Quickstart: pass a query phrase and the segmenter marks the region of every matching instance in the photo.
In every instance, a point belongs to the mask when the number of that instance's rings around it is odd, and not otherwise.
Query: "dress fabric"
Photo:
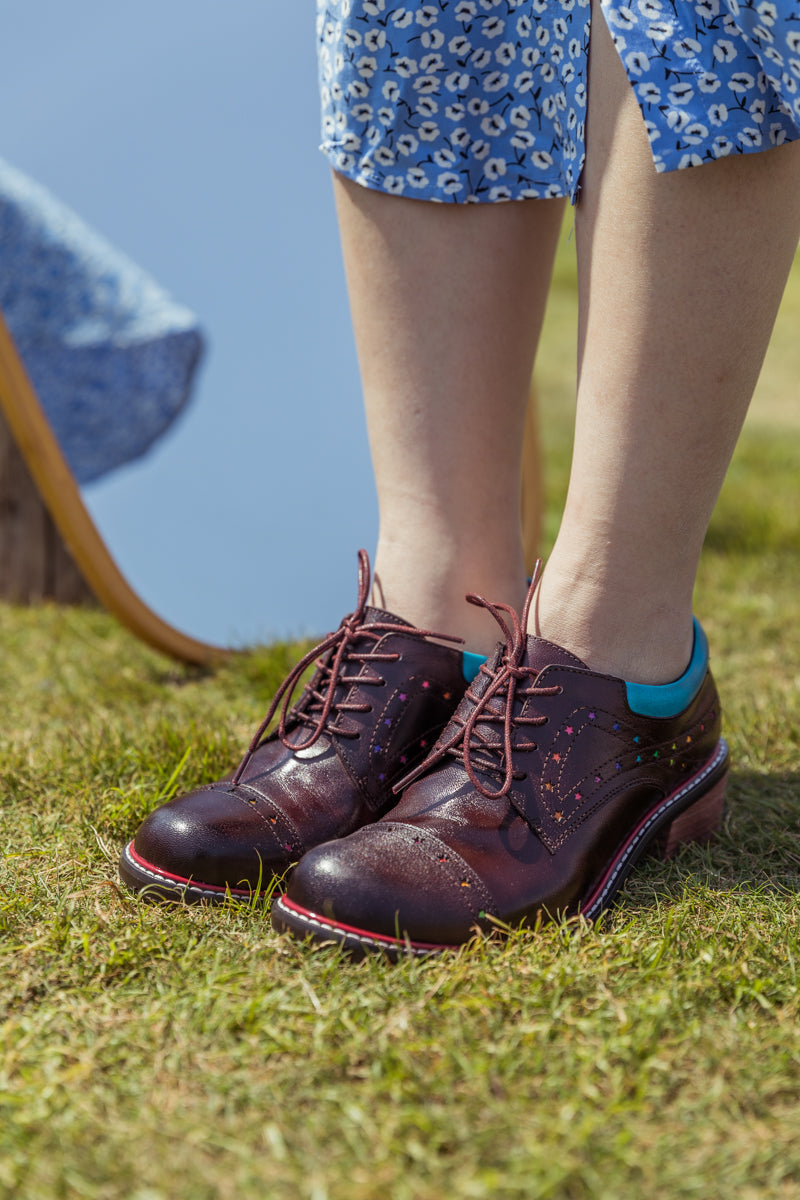
[[[576,198],[584,159],[590,0],[319,0],[317,30],[322,114],[322,149],[335,170],[366,187],[425,200],[474,203],[561,196]],[[794,0],[636,0],[631,4],[603,0],[602,10],[642,112],[658,172],[683,169],[730,155],[758,151],[800,138],[800,4]]]

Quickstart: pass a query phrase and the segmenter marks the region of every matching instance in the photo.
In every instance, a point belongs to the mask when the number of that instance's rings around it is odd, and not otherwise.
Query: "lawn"
[[[501,942],[478,941],[451,958],[389,966],[381,960],[352,964],[326,948],[311,951],[271,933],[267,902],[213,910],[161,909],[132,900],[116,883],[116,858],[123,840],[157,801],[229,769],[294,655],[292,646],[266,647],[206,675],[175,665],[144,648],[101,612],[0,607],[2,732],[0,736],[2,1029],[0,1044],[0,1197],[125,1200],[296,1200],[551,1197],[562,1200],[777,1199],[800,1197],[800,745],[800,464],[797,327],[800,305],[798,265],[756,404],[709,533],[695,604],[708,631],[735,764],[723,832],[711,848],[685,848],[672,863],[647,862],[601,927],[546,928]],[[559,261],[539,378],[548,455],[548,538],[556,527],[569,464],[574,291],[568,246]]]

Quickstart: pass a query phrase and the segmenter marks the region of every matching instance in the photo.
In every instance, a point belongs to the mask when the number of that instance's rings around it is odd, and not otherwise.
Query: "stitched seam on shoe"
[[[426,957],[440,953],[439,949],[420,949],[416,947],[413,941],[406,942],[395,939],[372,937],[365,934],[356,933],[333,923],[326,922],[316,916],[308,915],[299,916],[296,912],[283,906],[279,900],[275,906],[305,924],[313,926],[323,931],[329,931],[338,934],[337,940],[353,939],[364,945],[369,945],[381,950],[395,950],[408,952],[409,947],[415,956]],[[458,949],[454,944],[453,949]]]
[[[705,767],[674,793],[666,798],[651,814],[631,841],[624,847],[599,893],[586,913],[587,919],[593,919],[593,911],[598,908],[602,911],[605,899],[615,886],[620,874],[627,865],[634,850],[639,847],[650,831],[652,826],[689,794],[695,790],[717,769],[726,761],[729,752],[727,744],[724,739],[720,739],[715,754]],[[686,808],[692,807],[689,803]]]
[[[555,838],[543,828],[542,822],[537,824],[536,831],[552,853],[561,848],[577,830],[601,808],[632,786],[630,780],[630,772],[637,769],[636,764],[626,768],[618,785],[605,793],[602,783],[598,788],[601,794],[590,805],[585,805],[569,819],[560,837]],[[681,734],[672,735],[659,742],[651,742],[647,747],[648,754],[666,749],[679,737],[684,737],[709,722],[709,715],[718,708],[717,699],[698,714],[691,726],[686,727]],[[636,786],[650,784],[669,794],[670,781],[656,776],[644,776],[636,780]],[[633,754],[634,750],[627,750],[606,760],[596,768],[600,773],[611,764]],[[549,818],[554,821],[553,809],[545,796],[541,793],[540,801]],[[591,772],[573,786],[570,791],[585,787],[585,781],[591,777]],[[617,719],[617,715],[599,707],[595,711],[602,712],[613,719]],[[626,720],[626,724],[632,729],[640,726]],[[560,780],[563,769],[559,763],[558,776]],[[548,753],[545,762],[552,756]]]
[[[257,800],[270,806],[273,811],[289,830],[289,834],[295,844],[290,848],[278,839],[277,831],[266,816],[255,806],[251,805],[235,791],[229,791],[230,795],[247,806],[248,810],[255,811],[267,831],[273,839],[278,849],[284,852],[297,852],[300,857],[305,852],[306,848],[304,841],[291,819],[278,807],[276,802],[268,796],[246,783],[239,783],[236,788],[251,793]]]
[[[460,884],[462,878],[467,877],[471,887],[475,887],[484,900],[483,904],[476,907],[473,903],[465,904],[475,919],[479,919],[482,911],[497,916],[497,907],[493,898],[480,878],[461,856],[436,835],[429,830],[399,822],[388,822],[383,825],[384,829],[399,832],[402,839],[410,846],[424,845],[430,859],[439,868],[445,868],[453,883],[458,886],[459,893],[465,902],[472,899],[466,896]],[[445,852],[444,862],[425,842],[433,843]],[[454,861],[462,866],[460,871],[454,871],[452,865]],[[419,840],[414,839],[419,833]],[[413,831],[412,835],[406,831]]]
[[[135,871],[144,873],[157,882],[176,891],[197,893],[204,896],[212,896],[218,898],[223,898],[229,893],[235,897],[244,896],[252,896],[257,893],[255,888],[234,888],[221,885],[208,885],[204,887],[199,884],[188,881],[182,882],[168,876],[163,875],[131,857],[128,846],[122,851],[126,860]]]

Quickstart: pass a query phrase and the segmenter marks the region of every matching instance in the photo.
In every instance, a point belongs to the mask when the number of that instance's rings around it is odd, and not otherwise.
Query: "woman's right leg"
[[[486,652],[496,641],[497,627],[484,611],[464,604],[465,593],[476,591],[519,608],[526,588],[520,529],[520,467],[525,408],[563,211],[562,201],[535,199],[497,204],[440,204],[391,196],[363,188],[337,175],[335,189],[380,510],[380,533],[375,566],[383,592],[379,603],[414,623],[465,637],[470,650]]]

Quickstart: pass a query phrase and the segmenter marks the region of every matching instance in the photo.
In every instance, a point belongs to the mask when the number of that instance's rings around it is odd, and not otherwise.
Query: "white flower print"
[[[436,165],[442,168],[448,168],[454,166],[457,161],[456,155],[453,151],[445,147],[441,147],[434,153],[433,158]]]
[[[403,78],[407,78],[418,73],[419,68],[417,62],[409,57],[404,56],[397,59],[394,64],[394,71]]]
[[[506,128],[506,122],[500,114],[495,113],[483,119],[481,123],[481,129],[486,137],[493,137],[503,132]]]
[[[737,51],[733,42],[725,39],[720,39],[715,44],[712,52],[717,62],[722,63],[730,63],[737,57]]]
[[[444,45],[445,37],[444,33],[440,30],[426,30],[421,36],[420,40],[423,47],[427,49],[438,51]]]
[[[418,102],[416,110],[417,114],[425,118],[437,116],[439,109],[439,105],[432,97],[426,96],[422,96]]]
[[[469,115],[473,117],[481,116],[488,112],[490,107],[488,101],[474,96],[468,103],[467,108]]]
[[[456,5],[454,12],[455,20],[466,22],[474,18],[477,14],[477,6],[470,0],[461,0]]]
[[[584,159],[587,58],[590,0],[316,0],[323,146],[334,168],[366,186],[426,199],[467,204],[576,194]],[[601,0],[593,19],[606,21],[640,109],[657,171],[693,168],[707,161],[800,139],[800,23],[796,0]]]
[[[650,63],[647,55],[641,51],[631,51],[625,55],[625,65],[629,75],[634,75],[639,76],[649,70]]]
[[[686,144],[691,145],[700,145],[707,139],[709,131],[707,126],[699,122],[694,122],[687,125],[683,131],[683,139]]]
[[[440,174],[437,180],[437,185],[444,195],[452,196],[464,190],[464,185],[460,176],[454,172],[445,172]]]
[[[414,154],[417,150],[419,144],[418,139],[412,134],[406,133],[399,136],[397,140],[397,148],[402,155],[408,157]]]
[[[667,98],[669,103],[678,106],[685,106],[691,101],[694,95],[694,91],[690,84],[684,82],[675,84],[669,91]]]
[[[755,85],[755,80],[753,76],[746,72],[737,72],[735,75],[731,76],[728,82],[728,86],[733,92],[745,93]]]
[[[509,80],[509,75],[503,72],[495,71],[485,78],[483,85],[485,91],[490,93],[500,91],[507,87]]]
[[[492,39],[502,36],[505,30],[505,22],[497,17],[491,17],[483,22],[482,31],[483,36]]]
[[[721,81],[717,75],[712,72],[702,72],[697,79],[697,85],[700,91],[706,94],[710,94],[716,92],[721,86]]]
[[[501,177],[505,176],[507,169],[507,164],[505,158],[493,157],[486,160],[484,167],[484,175],[490,180],[494,181]]]
[[[428,27],[432,25],[436,22],[438,15],[437,7],[430,5],[428,6],[423,6],[416,12],[416,18],[417,24],[424,27]]]

